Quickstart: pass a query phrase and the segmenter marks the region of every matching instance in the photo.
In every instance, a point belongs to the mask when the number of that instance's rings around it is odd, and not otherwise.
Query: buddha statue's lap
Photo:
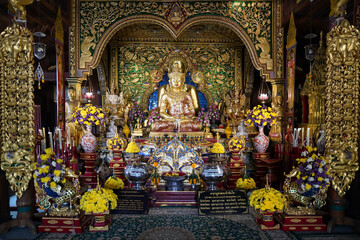
[[[195,109],[198,108],[198,102],[196,93],[196,89],[189,87],[185,84],[185,74],[180,72],[178,67],[174,66],[173,71],[169,75],[169,85],[160,92],[159,96],[158,105],[162,119],[152,124],[152,131],[161,132],[171,132],[175,129],[181,132],[187,132],[200,131],[202,127],[201,122],[196,121],[195,113]]]

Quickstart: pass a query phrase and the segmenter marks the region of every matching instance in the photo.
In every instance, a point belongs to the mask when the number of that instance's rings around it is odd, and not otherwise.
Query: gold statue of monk
[[[74,88],[70,87],[69,89],[68,87],[68,95],[69,99],[65,103],[66,123],[66,127],[69,128],[70,134],[70,136],[75,142],[76,147],[79,143],[80,145],[80,140],[83,134],[83,130],[80,125],[78,125],[74,122],[72,121],[73,119],[72,115],[75,111],[76,107],[80,107],[80,101],[76,99],[76,93]]]
[[[182,72],[182,63],[176,60],[172,66],[172,71],[169,75],[169,84],[159,89],[158,106],[160,109],[160,115],[162,120],[152,123],[152,131],[159,132],[170,132],[175,129],[181,132],[187,132],[200,131],[202,127],[201,122],[196,122],[196,111],[199,107],[199,104],[196,89],[192,86],[185,83],[185,73]]]

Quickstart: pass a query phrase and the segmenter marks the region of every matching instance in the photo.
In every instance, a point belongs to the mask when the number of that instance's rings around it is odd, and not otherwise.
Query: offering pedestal
[[[110,160],[109,165],[110,168],[114,169],[114,173],[116,176],[124,181],[125,179],[124,175],[123,173],[125,168],[125,164],[124,160],[122,156],[122,151],[113,151],[113,159]]]
[[[85,215],[86,214],[80,214],[79,216],[75,217],[43,217],[42,220],[42,224],[38,227],[38,231],[41,232],[63,233],[71,233],[74,231],[77,233],[82,233],[86,227],[87,227],[90,222],[91,218],[90,217]]]
[[[90,185],[90,188],[96,188],[97,182],[97,177],[95,171],[95,165],[97,157],[97,153],[81,153],[81,159],[85,161],[85,172],[82,176],[81,174],[81,179],[83,180],[84,184]]]
[[[190,186],[185,186],[185,191],[165,191],[164,185],[161,184],[153,195],[154,201],[153,207],[159,207],[180,206],[186,206],[195,207],[197,206],[196,197],[196,191],[190,191]]]
[[[264,183],[264,179],[266,175],[267,171],[267,167],[262,160],[265,159],[269,159],[270,155],[270,153],[253,153],[253,157],[256,162],[256,170],[254,175],[254,179],[256,183],[256,186],[260,187]]]
[[[318,216],[310,215],[306,216],[302,215],[288,215],[283,213],[275,216],[275,218],[279,221],[281,226],[281,230],[286,231],[326,231],[327,226],[323,223],[322,216]]]
[[[230,160],[229,166],[231,173],[229,179],[229,183],[228,188],[231,189],[235,189],[237,180],[241,177],[241,169],[243,169],[245,164],[244,163],[242,159],[240,158],[239,153],[240,152],[232,152],[232,156]]]

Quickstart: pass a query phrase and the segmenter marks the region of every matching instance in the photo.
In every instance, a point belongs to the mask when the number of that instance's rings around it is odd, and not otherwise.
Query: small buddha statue
[[[80,140],[83,134],[83,130],[80,125],[78,125],[74,122],[72,121],[73,119],[72,115],[75,111],[76,107],[80,106],[80,101],[75,99],[76,93],[74,88],[70,87],[67,91],[69,99],[65,102],[66,123],[66,127],[69,128],[71,138],[74,139],[76,146],[80,143]]]
[[[138,118],[137,120],[137,124],[136,122],[135,127],[133,131],[132,136],[143,136],[143,127],[141,123],[140,122],[140,118]]]
[[[111,119],[110,124],[108,128],[110,130],[106,133],[106,137],[109,138],[113,138],[116,134],[117,130],[117,126],[116,128],[115,123],[113,119],[112,121]]]
[[[274,112],[276,112],[278,115],[278,120],[276,125],[271,126],[271,129],[269,135],[270,139],[275,142],[281,142],[282,140],[282,124],[283,112],[282,97],[283,96],[280,95],[276,96],[272,103],[272,107]]]
[[[209,124],[205,127],[205,131],[204,136],[206,138],[213,138],[213,135],[210,131],[210,124]]]
[[[164,88],[159,88],[159,96],[158,105],[160,109],[160,113],[162,120],[154,122],[152,125],[152,131],[161,132],[161,131],[168,132],[175,130],[183,132],[187,132],[200,131],[202,127],[202,123],[197,121],[195,116],[196,110],[199,106],[196,90],[193,86],[185,84],[185,73],[181,73],[181,62],[175,61],[172,67],[172,71],[169,75],[169,84]]]

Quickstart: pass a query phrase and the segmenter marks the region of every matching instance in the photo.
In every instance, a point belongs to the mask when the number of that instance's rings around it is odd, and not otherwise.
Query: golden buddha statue
[[[182,63],[176,60],[172,66],[172,71],[169,75],[169,84],[160,88],[159,91],[158,105],[160,109],[160,115],[162,120],[152,123],[152,131],[161,132],[171,132],[175,129],[182,132],[187,132],[200,131],[202,127],[201,122],[195,121],[196,111],[199,107],[199,104],[196,89],[192,86],[185,83],[185,73],[182,72]]]
[[[284,111],[283,113],[282,97],[281,95],[277,95],[271,104],[274,112],[276,112],[278,115],[277,124],[276,124],[272,126],[271,127],[269,135],[270,139],[275,142],[278,143],[282,142],[282,135],[283,121]]]
[[[65,103],[66,123],[66,128],[69,128],[70,134],[70,136],[75,142],[76,147],[80,142],[80,140],[83,134],[83,129],[78,125],[74,122],[72,122],[73,118],[72,115],[75,111],[76,107],[80,106],[80,101],[75,99],[76,93],[74,88],[70,87],[67,91],[69,100],[68,99]]]

